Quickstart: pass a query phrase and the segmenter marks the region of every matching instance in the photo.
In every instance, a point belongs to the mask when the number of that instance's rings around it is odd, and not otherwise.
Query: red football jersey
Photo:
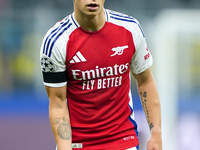
[[[107,20],[104,26],[101,30],[94,32],[88,32],[82,29],[76,21],[73,13],[54,26],[54,27],[49,30],[44,39],[41,49],[41,63],[44,79],[44,85],[52,87],[60,87],[67,84],[67,100],[70,114],[70,118],[72,130],[72,147],[86,150],[120,150],[130,148],[138,145],[137,126],[134,119],[133,105],[130,88],[130,70],[136,74],[141,73],[151,66],[152,62],[152,57],[147,47],[144,35],[140,25],[137,20],[132,17],[119,13],[108,10],[104,10]]]

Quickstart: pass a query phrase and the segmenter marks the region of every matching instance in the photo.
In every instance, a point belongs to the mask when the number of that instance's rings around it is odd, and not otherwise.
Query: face
[[[93,16],[97,15],[103,10],[104,6],[104,4],[105,0],[74,0],[74,6],[75,12],[81,14],[79,15],[84,15]]]

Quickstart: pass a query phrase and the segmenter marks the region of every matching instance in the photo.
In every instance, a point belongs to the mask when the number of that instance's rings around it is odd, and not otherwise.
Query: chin
[[[94,17],[98,15],[100,13],[96,11],[94,12],[88,12],[84,14],[89,17]]]

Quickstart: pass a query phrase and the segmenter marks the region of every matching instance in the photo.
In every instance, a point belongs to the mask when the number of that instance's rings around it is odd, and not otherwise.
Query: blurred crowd
[[[39,50],[42,38],[49,27],[50,27],[57,21],[73,11],[73,4],[72,0],[0,0],[0,92],[4,91],[23,90],[27,90],[36,89],[40,88],[41,79],[38,74],[40,72],[38,68],[39,66],[39,59],[38,61]],[[200,5],[200,0],[155,0],[151,1],[147,0],[139,0],[141,1],[133,0],[122,0],[124,1],[117,0],[111,1],[113,0],[107,0],[105,5],[106,8],[120,10],[124,12],[128,12],[128,14],[146,17],[153,17],[161,10],[165,8],[198,8]]]

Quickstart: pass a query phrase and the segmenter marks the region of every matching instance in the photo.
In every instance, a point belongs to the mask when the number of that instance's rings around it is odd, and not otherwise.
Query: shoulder
[[[145,37],[144,33],[140,24],[138,20],[135,18],[126,14],[114,11],[107,9],[105,9],[105,12],[107,17],[107,21],[112,23],[123,27],[130,31],[133,34],[137,34],[137,35]]]
[[[49,57],[51,56],[53,49],[62,49],[62,46],[65,46],[69,38],[69,37],[74,30],[78,27],[74,21],[73,22],[73,18],[72,14],[66,17],[62,20],[56,23],[53,27],[49,29],[45,36],[43,40],[42,47],[43,54],[47,55]]]

